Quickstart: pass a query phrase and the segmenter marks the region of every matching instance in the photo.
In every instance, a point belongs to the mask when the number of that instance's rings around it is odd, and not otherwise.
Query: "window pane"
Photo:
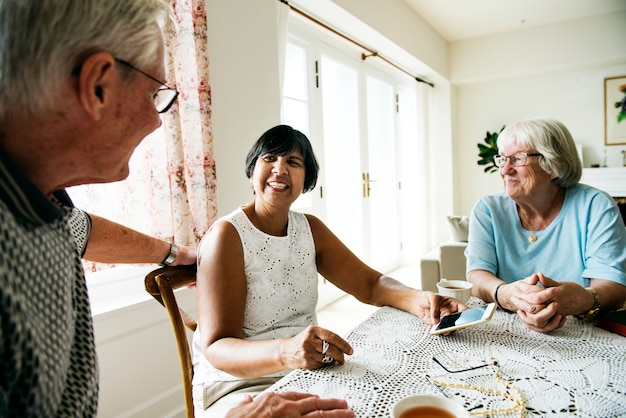
[[[285,69],[285,76],[283,90],[282,113],[282,123],[289,125],[309,136],[309,119],[308,115],[309,109],[307,89],[307,83],[306,50],[303,48],[291,43],[287,43]],[[312,191],[301,195],[293,204],[291,208],[306,210],[313,206]]]
[[[289,42],[286,49],[285,72],[283,91],[284,96],[305,101],[307,100],[307,86],[306,82],[307,78],[306,63],[306,50]]]
[[[308,136],[308,103],[284,97],[283,98],[283,113],[282,117],[283,123],[291,126]]]

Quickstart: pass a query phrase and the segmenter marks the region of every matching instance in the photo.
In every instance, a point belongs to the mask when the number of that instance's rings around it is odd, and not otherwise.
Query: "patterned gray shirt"
[[[98,395],[98,373],[91,313],[81,257],[90,229],[90,219],[84,212],[64,206],[57,199],[50,200],[39,191],[8,158],[6,152],[0,148],[0,417],[92,417],[96,415]]]

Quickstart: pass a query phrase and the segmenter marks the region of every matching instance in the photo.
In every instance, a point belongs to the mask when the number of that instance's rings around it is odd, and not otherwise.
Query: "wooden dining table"
[[[389,307],[382,307],[351,331],[346,338],[355,350],[342,365],[336,364],[314,370],[297,369],[288,374],[267,390],[276,392],[295,391],[314,393],[321,397],[346,399],[356,416],[364,418],[389,417],[394,403],[409,395],[424,394],[448,397],[463,405],[473,416],[506,417],[534,416],[541,417],[626,417],[626,337],[570,317],[563,328],[545,334],[529,330],[517,315],[498,310],[488,323],[458,331],[446,336],[430,336],[427,325],[411,314]],[[473,307],[484,303],[479,299],[471,298],[468,304]]]

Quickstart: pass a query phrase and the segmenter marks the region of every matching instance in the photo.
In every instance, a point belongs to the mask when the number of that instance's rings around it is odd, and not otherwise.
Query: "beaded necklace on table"
[[[428,380],[440,387],[444,387],[464,389],[487,393],[504,398],[514,403],[510,408],[499,408],[482,411],[471,411],[469,415],[476,416],[480,416],[482,415],[489,416],[497,414],[504,414],[513,412],[519,409],[519,414],[520,418],[523,417],[525,409],[525,401],[520,391],[510,383],[503,380],[500,376],[500,369],[498,368],[493,376],[497,382],[505,386],[509,390],[505,392],[481,386],[462,383],[452,383],[439,381],[427,376]],[[511,395],[509,392],[514,392],[515,396]],[[497,360],[494,365],[498,366]]]

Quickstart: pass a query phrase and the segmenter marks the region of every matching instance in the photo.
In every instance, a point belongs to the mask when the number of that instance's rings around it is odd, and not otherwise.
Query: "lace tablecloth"
[[[321,396],[346,399],[357,416],[362,418],[389,417],[393,403],[411,394],[429,394],[449,397],[461,403],[475,416],[509,417],[524,416],[559,417],[626,417],[626,338],[569,317],[564,328],[545,335],[529,330],[516,315],[497,311],[489,323],[459,331],[448,336],[430,336],[426,325],[414,315],[384,306],[352,331],[347,338],[355,353],[347,358],[345,364],[314,370],[299,369],[291,372],[269,389],[276,392],[295,391],[314,393]],[[442,355],[473,363],[481,358],[495,358],[498,364],[452,374],[447,373],[431,360]],[[514,407],[519,394],[523,403],[516,410],[500,412]],[[477,299],[471,298],[470,305],[482,304]],[[501,382],[493,376],[499,367]]]

